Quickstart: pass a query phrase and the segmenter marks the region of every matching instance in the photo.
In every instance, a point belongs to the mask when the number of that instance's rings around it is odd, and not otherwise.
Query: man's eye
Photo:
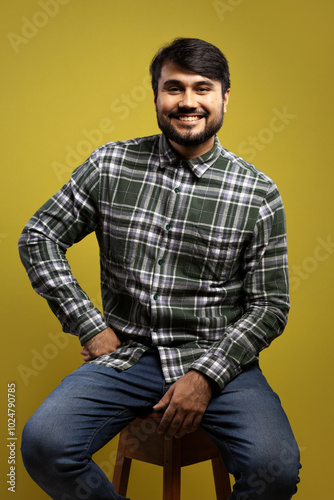
[[[208,88],[200,88],[199,87],[198,92],[202,93],[206,93],[210,91],[209,90]]]
[[[180,89],[176,87],[172,87],[167,90],[171,93],[176,93],[180,92]]]

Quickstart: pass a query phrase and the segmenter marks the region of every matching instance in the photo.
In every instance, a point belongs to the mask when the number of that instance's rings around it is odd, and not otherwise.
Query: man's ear
[[[157,99],[157,95],[153,90],[154,95],[154,99],[155,111],[157,111],[157,102],[156,104]]]
[[[227,90],[224,95],[223,99],[224,105],[224,113],[228,112],[227,111],[227,107],[229,100],[230,93],[230,89],[227,89]]]

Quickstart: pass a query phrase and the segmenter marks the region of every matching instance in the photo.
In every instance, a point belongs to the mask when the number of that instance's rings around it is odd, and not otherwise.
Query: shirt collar
[[[213,165],[218,158],[221,152],[222,147],[217,136],[215,136],[215,140],[214,145],[212,149],[201,156],[194,158],[189,160],[181,159],[176,155],[171,146],[168,140],[163,133],[159,137],[159,148],[160,164],[160,168],[164,168],[170,165],[174,165],[176,166],[182,162],[183,165],[188,165],[194,174],[199,178]]]

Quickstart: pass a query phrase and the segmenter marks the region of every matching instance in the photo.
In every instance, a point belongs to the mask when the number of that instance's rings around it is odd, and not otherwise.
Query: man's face
[[[213,146],[213,137],[222,126],[224,113],[227,107],[229,92],[228,90],[223,99],[221,82],[190,72],[171,62],[166,62],[162,67],[161,74],[158,84],[158,92],[155,98],[155,103],[159,127],[169,140],[181,146],[194,147],[207,143]]]

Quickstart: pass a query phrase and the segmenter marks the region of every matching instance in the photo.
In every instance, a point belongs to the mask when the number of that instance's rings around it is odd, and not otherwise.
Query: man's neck
[[[214,145],[215,139],[214,135],[210,139],[196,146],[186,146],[180,145],[170,139],[169,141],[171,145],[179,157],[186,159],[192,159],[201,156],[212,149]]]

